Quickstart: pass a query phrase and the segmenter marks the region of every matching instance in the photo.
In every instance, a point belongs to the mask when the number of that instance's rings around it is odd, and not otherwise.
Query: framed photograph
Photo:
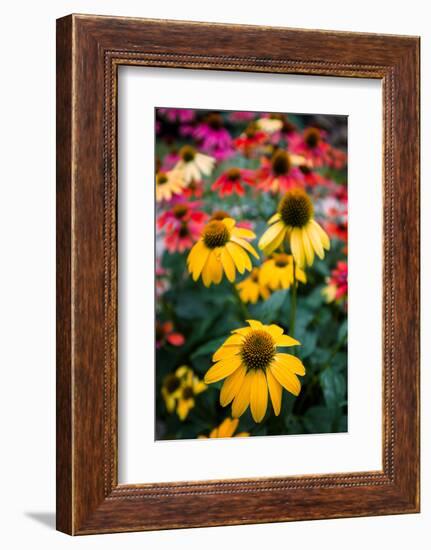
[[[419,512],[419,37],[72,15],[57,20],[57,529],[71,535],[101,533]]]

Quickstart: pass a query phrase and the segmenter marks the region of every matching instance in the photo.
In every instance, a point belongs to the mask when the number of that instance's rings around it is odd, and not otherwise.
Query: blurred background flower
[[[250,436],[337,432],[347,430],[347,208],[347,116],[157,108],[156,113],[156,275],[156,439],[168,439],[234,437],[243,433]],[[251,369],[244,390],[239,389],[240,368],[218,381],[208,378],[209,386],[203,380],[213,364],[224,363],[220,355],[233,351],[226,344],[238,328],[246,328],[246,319],[255,319],[255,328],[275,326],[302,344],[291,348],[290,364],[301,370],[297,373],[289,371],[287,363],[282,367]],[[272,353],[283,355],[274,347],[265,348],[248,344],[247,358],[263,365]],[[226,418],[226,405],[236,400],[236,418]],[[246,357],[242,351],[229,357],[240,357],[243,366]],[[281,399],[283,383],[288,390]]]

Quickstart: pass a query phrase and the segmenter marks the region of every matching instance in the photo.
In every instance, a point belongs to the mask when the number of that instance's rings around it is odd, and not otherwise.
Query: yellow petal
[[[303,364],[300,359],[290,354],[282,353],[277,353],[274,358],[274,360],[294,373],[302,376],[305,375],[305,368]]]
[[[268,393],[267,381],[264,372],[260,369],[256,369],[251,382],[250,397],[251,413],[255,422],[261,422],[265,415],[267,407]]]
[[[231,375],[237,368],[241,366],[242,360],[240,356],[233,356],[233,357],[220,361],[215,364],[209,369],[205,375],[204,380],[205,383],[208,384],[216,382]]]
[[[242,328],[235,329],[231,331],[234,334],[238,334],[242,336],[245,336],[249,334],[252,330],[250,327],[240,327]]]
[[[296,396],[300,394],[301,386],[299,380],[290,370],[276,361],[273,361],[269,367],[268,367],[271,371],[271,373],[282,386],[291,393]]]
[[[309,239],[308,234],[306,227],[305,227],[301,229],[301,233],[304,251],[305,251],[305,257],[308,265],[310,266],[313,264],[314,258],[314,251],[312,247],[311,243]]]
[[[248,320],[245,322],[248,322],[252,329],[262,329],[263,326],[261,322],[257,320]]]
[[[321,226],[313,219],[314,220],[310,220],[310,223],[314,226],[312,227],[316,228],[319,234],[321,242],[323,246],[326,250],[330,250],[330,241],[328,236]]]
[[[225,246],[222,251],[220,256],[222,265],[227,278],[230,282],[234,282],[235,280],[235,265],[233,260],[227,248]]]
[[[319,233],[317,229],[310,223],[308,223],[306,227],[307,232],[311,243],[313,247],[315,252],[320,259],[324,259],[324,252]]]
[[[241,366],[224,381],[220,394],[220,403],[223,407],[228,405],[235,397],[239,392],[246,374],[246,368],[243,366]]]
[[[210,259],[213,255],[213,250],[211,250],[203,267],[202,272],[202,279],[205,286],[208,287],[211,285],[212,279],[211,271],[210,266]]]
[[[250,253],[257,259],[259,259],[259,255],[256,251],[252,245],[243,239],[235,236],[234,234],[231,238],[231,241],[234,242],[244,248]]]
[[[233,229],[236,223],[234,219],[227,217],[222,220],[223,222],[229,230]]]
[[[267,222],[268,225],[270,225],[279,220],[280,220],[280,215],[277,211]]]
[[[221,347],[230,346],[235,346],[240,345],[243,341],[243,336],[239,334],[233,334],[227,338]],[[240,329],[235,329],[238,330]]]
[[[214,362],[226,359],[236,355],[241,352],[242,347],[240,346],[222,346],[215,352],[212,358]]]
[[[263,250],[268,248],[272,248],[272,242],[279,240],[280,235],[285,232],[286,227],[282,221],[278,221],[267,229],[260,239],[258,244],[259,248]]]
[[[236,227],[231,231],[234,236],[252,239],[256,238],[256,236],[254,232],[250,230],[245,228]]]
[[[250,402],[250,391],[251,387],[252,373],[248,372],[245,376],[239,391],[233,401],[232,406],[232,416],[236,418],[240,417],[244,413],[248,407]]]
[[[272,324],[268,326],[265,326],[265,330],[276,340],[283,334],[283,329],[277,325],[273,324]]]
[[[189,270],[192,274],[193,280],[196,281],[199,277],[208,259],[211,250],[207,249],[202,241],[198,241],[194,246],[190,252],[188,261],[189,263]]]
[[[211,274],[211,279],[215,284],[219,284],[221,281],[223,273],[222,265],[219,256],[220,252],[218,249],[214,249],[210,255],[208,259],[208,268]]]
[[[284,334],[279,337],[278,337],[276,341],[276,345],[282,347],[288,347],[297,345],[301,345],[300,342],[286,334]]]
[[[233,419],[227,418],[220,424],[219,428],[219,432],[218,437],[223,438],[233,437],[232,436],[236,429],[238,425],[239,421],[239,419]]]
[[[276,380],[272,373],[270,369],[266,369],[266,374],[269,391],[275,415],[277,416],[280,414],[282,397],[282,387],[280,383]]]
[[[302,240],[301,235],[301,228],[296,227],[291,231],[290,242],[293,256],[295,260],[301,268],[304,264],[304,253]]]
[[[229,252],[232,257],[239,272],[242,274],[244,273],[245,269],[251,271],[252,267],[251,261],[249,257],[245,251],[237,244],[233,242],[227,242],[226,246]]]

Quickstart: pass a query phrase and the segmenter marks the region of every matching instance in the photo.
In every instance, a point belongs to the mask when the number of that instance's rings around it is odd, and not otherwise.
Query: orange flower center
[[[290,261],[290,257],[286,254],[279,254],[275,259],[275,263],[276,267],[283,268],[289,265]]]
[[[186,145],[181,148],[181,149],[179,153],[180,156],[185,163],[193,161],[196,155],[196,150],[193,146]]]
[[[291,165],[290,160],[288,154],[284,151],[275,151],[271,161],[273,173],[277,176],[285,175],[289,172]]]
[[[287,192],[280,202],[279,207],[279,213],[283,222],[288,226],[295,227],[304,227],[309,222],[313,215],[313,206],[307,194],[301,189],[294,189]]]
[[[231,181],[239,181],[241,178],[241,172],[239,168],[238,168],[232,167],[234,168],[230,168],[227,172],[227,178]]]
[[[173,212],[174,216],[178,219],[182,219],[186,214],[188,210],[188,209],[187,205],[183,204],[178,204],[173,207]]]
[[[216,113],[211,113],[207,118],[207,123],[213,130],[217,130],[223,127],[223,121],[222,116]]]
[[[168,182],[168,178],[166,174],[163,172],[161,172],[157,174],[156,179],[156,184],[159,185],[163,185],[167,183]]]
[[[171,374],[166,377],[164,385],[168,393],[174,393],[180,386],[181,382],[179,378],[174,374]]]
[[[193,388],[190,386],[188,386],[184,388],[182,392],[182,398],[185,400],[193,398],[194,396]]]
[[[316,128],[309,128],[305,130],[304,135],[304,140],[307,145],[311,148],[315,148],[319,143],[321,139],[321,135],[318,129]]]
[[[225,224],[221,221],[217,220],[213,220],[208,223],[204,230],[203,235],[203,240],[206,246],[211,249],[224,246],[230,239],[230,234],[228,229]]]
[[[241,357],[247,369],[260,369],[265,370],[269,365],[274,357],[276,349],[274,340],[270,334],[263,330],[254,330],[245,337],[242,347]]]
[[[211,220],[217,220],[221,221],[224,219],[229,217],[229,215],[226,211],[222,210],[217,210],[216,212],[215,210],[211,217]]]

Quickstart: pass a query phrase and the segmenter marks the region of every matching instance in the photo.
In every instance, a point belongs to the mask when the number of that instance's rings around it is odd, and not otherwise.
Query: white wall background
[[[319,548],[344,549],[347,545],[350,550],[383,546],[398,550],[410,546],[420,550],[428,547],[425,537],[431,520],[430,431],[431,407],[429,398],[431,346],[430,338],[423,338],[422,383],[424,389],[422,412],[423,437],[422,514],[418,515],[189,530],[71,538],[54,531],[55,367],[55,77],[55,19],[71,12],[209,21],[422,35],[422,152],[431,150],[431,35],[427,2],[393,0],[350,2],[343,0],[311,0],[292,2],[269,0],[263,2],[220,0],[209,2],[198,0],[160,0],[151,4],[132,0],[65,0],[30,2],[16,0],[3,5],[0,32],[2,63],[0,114],[1,158],[0,235],[0,361],[2,376],[0,384],[1,471],[0,506],[1,543],[3,548],[41,548],[45,550],[69,548],[169,548],[186,545],[189,549],[245,546],[252,549],[272,544],[304,550]],[[422,176],[423,308],[422,325],[425,336],[431,330],[430,285],[431,272],[430,247],[431,223],[426,214],[431,206],[431,171],[427,156],[423,154]]]

